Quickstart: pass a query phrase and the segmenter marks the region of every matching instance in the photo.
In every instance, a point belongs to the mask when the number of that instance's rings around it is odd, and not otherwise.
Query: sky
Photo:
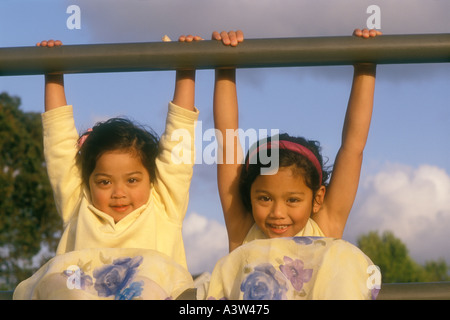
[[[208,40],[214,30],[243,30],[246,38],[314,37],[351,35],[353,28],[365,28],[371,13],[367,13],[368,6],[377,5],[380,9],[380,30],[385,34],[407,34],[450,33],[450,1],[442,0],[332,0],[231,0],[225,1],[201,0],[0,0],[0,47],[32,46],[41,40],[60,39],[65,45],[161,41],[164,34],[176,40],[180,34],[197,34]],[[358,193],[343,238],[355,244],[358,236],[373,230],[390,230],[406,244],[412,257],[420,263],[441,258],[450,263],[450,245],[447,236],[450,224],[450,65],[446,63],[434,64],[378,65],[373,117],[366,148]],[[237,70],[237,80],[241,129],[274,129],[320,141],[323,154],[331,166],[339,148],[343,121],[350,91],[353,70],[351,66],[333,67],[305,67],[242,69]],[[160,135],[163,131],[168,101],[173,97],[175,71],[65,75],[67,102],[73,105],[76,124],[81,133],[98,121],[123,115],[149,125]],[[190,199],[183,230],[189,269],[193,274],[212,270],[216,261],[227,253],[227,237],[217,190],[215,164],[200,163],[195,165],[190,194]],[[0,77],[0,90],[21,98],[23,111],[43,112],[44,80],[43,75],[29,76]],[[197,158],[210,142],[204,133],[213,127],[212,114],[213,70],[197,70],[196,89],[196,105],[200,111],[201,130],[197,130]],[[69,27],[73,11],[66,12],[72,4],[80,8],[80,29]]]

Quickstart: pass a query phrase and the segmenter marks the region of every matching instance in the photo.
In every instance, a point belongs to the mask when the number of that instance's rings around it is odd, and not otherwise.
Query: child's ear
[[[313,207],[313,213],[318,213],[323,203],[326,191],[326,190],[325,186],[322,185],[316,192],[314,196]]]

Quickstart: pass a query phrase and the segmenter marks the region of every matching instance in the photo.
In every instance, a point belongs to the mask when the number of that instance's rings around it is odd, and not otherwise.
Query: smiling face
[[[90,176],[89,183],[91,198],[94,206],[98,209],[114,218],[116,223],[134,210],[147,203],[150,193],[151,186],[149,173],[138,156],[128,151],[112,151],[103,153],[98,159],[94,170]]]
[[[269,238],[284,237],[293,237],[304,228],[312,213],[318,211],[320,207],[320,202],[313,201],[313,192],[305,183],[303,175],[291,167],[281,167],[275,175],[260,175],[254,181],[251,187],[250,194],[253,216],[256,223],[259,227]]]

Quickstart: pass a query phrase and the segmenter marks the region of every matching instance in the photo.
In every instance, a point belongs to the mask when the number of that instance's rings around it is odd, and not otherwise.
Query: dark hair
[[[322,170],[322,181],[319,181],[319,174],[312,162],[302,155],[293,151],[285,149],[278,149],[279,155],[278,168],[294,166],[305,178],[305,184],[315,193],[321,186],[326,184],[331,172],[327,171],[324,167],[320,144],[318,141],[308,140],[302,137],[292,137],[285,133],[276,136],[276,140],[281,140],[294,142],[308,148],[315,156],[318,160]],[[246,209],[250,212],[252,212],[250,194],[251,186],[256,178],[261,174],[261,168],[270,168],[272,164],[270,162],[266,164],[262,163],[258,153],[255,161],[249,161],[249,152],[246,157],[245,162],[240,175],[239,185],[241,198]],[[275,138],[271,138],[259,140],[250,150],[253,150],[259,146]],[[271,150],[269,148],[267,156],[270,157]]]
[[[81,169],[83,183],[89,188],[89,178],[95,168],[96,163],[100,156],[109,151],[118,150],[129,151],[136,154],[141,160],[143,165],[147,170],[149,174],[151,183],[154,181],[156,168],[155,160],[158,153],[158,146],[159,138],[152,129],[136,124],[129,120],[124,118],[112,118],[106,121],[96,123],[92,130],[86,132],[80,137],[79,142],[85,137],[85,140],[80,147],[76,159],[77,164]]]

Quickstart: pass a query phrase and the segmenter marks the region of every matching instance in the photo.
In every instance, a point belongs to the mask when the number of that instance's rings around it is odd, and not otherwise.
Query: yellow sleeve
[[[78,135],[73,118],[73,107],[69,105],[57,108],[46,112],[42,114],[44,151],[48,175],[53,191],[57,210],[63,220],[64,225],[68,222],[79,205],[82,188],[82,184],[81,175],[76,165],[75,155],[78,151],[77,146]]]
[[[156,161],[156,178],[154,186],[157,196],[165,208],[165,212],[170,219],[177,221],[182,221],[186,212],[189,199],[189,189],[193,171],[193,167],[195,160],[195,127],[198,116],[198,110],[190,111],[182,108],[172,103],[169,103],[165,131],[161,137],[159,145],[160,151]]]

